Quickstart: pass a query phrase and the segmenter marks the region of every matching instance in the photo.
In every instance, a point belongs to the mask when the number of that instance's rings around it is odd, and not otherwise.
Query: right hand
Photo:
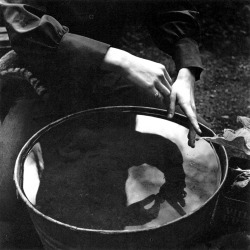
[[[164,65],[148,60],[137,57],[125,51],[113,48],[110,48],[107,53],[105,57],[103,62],[102,69],[107,70],[113,71],[119,73],[124,77],[139,87],[145,90],[151,94],[157,97],[158,96],[163,101],[168,99],[171,91],[171,85],[172,81]]]
[[[176,81],[173,83],[172,87],[172,91],[170,97],[170,103],[168,113],[168,118],[172,118],[175,112],[175,108],[176,104],[179,104],[184,113],[187,117],[189,120],[189,122],[188,145],[194,148],[195,147],[195,143],[196,133],[201,134],[202,133],[199,126],[197,119],[196,108],[195,104],[194,89],[195,78],[194,76],[189,69],[185,68],[181,68],[178,74]]]

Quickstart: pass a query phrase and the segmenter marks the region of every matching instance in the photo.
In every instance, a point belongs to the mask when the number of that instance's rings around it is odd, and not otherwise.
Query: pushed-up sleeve
[[[182,68],[192,68],[195,73],[196,79],[197,81],[203,68],[200,55],[198,43],[200,34],[200,29],[198,21],[198,16],[199,14],[195,8],[187,1],[178,1],[174,0],[166,1],[161,1],[157,0],[154,4],[152,4],[147,16],[146,21],[149,30],[154,41],[159,48],[167,54],[171,55],[176,65],[176,69],[178,70]]]
[[[86,37],[70,33],[68,28],[60,23],[53,17],[47,14],[48,12],[46,2],[48,1],[22,0],[0,0],[0,3],[4,19],[9,36],[12,48],[20,55],[27,58],[32,62],[36,62],[38,66],[49,62],[65,62],[73,67],[80,68],[77,70],[87,72],[92,68],[99,67],[109,47],[109,45]]]

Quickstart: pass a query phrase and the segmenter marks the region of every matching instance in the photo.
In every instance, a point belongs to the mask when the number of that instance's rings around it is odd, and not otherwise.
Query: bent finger
[[[171,92],[172,91],[168,89],[165,85],[161,84],[160,83],[157,87],[157,88],[161,94],[162,94],[164,98],[169,98]]]
[[[193,148],[195,147],[196,132],[192,124],[190,123],[192,122],[189,122],[189,126],[188,139],[188,145]]]
[[[167,118],[169,118],[169,119],[173,118],[173,117],[175,113],[176,99],[176,95],[175,93],[171,93],[170,98],[170,102],[168,111]]]
[[[162,85],[166,87],[170,92],[172,88],[171,84],[172,82],[172,81],[170,77],[169,76],[168,74],[168,77],[167,78],[167,74],[166,76],[167,73],[165,67],[163,70],[163,74],[159,76],[159,80],[160,80],[158,85]]]
[[[165,67],[164,71],[164,75],[166,79],[170,86],[171,89],[172,82],[173,83],[171,78],[169,74],[166,69]]]

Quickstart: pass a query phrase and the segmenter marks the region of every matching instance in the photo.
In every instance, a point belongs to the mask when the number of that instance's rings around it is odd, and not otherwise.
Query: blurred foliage
[[[228,49],[230,49],[231,53],[237,54],[246,52],[246,48],[245,39],[249,34],[248,22],[244,8],[245,6],[250,3],[249,1],[228,1],[222,0],[220,1],[193,1],[197,9],[200,13],[201,35],[201,47],[204,47],[220,54],[229,52]]]

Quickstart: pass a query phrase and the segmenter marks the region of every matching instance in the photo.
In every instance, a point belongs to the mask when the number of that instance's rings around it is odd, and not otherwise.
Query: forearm
[[[125,71],[125,68],[127,68],[128,60],[129,57],[132,56],[131,54],[125,51],[111,47],[110,47],[107,52],[103,59],[103,61],[101,65],[101,69],[105,71],[110,71],[115,72],[121,74]]]

